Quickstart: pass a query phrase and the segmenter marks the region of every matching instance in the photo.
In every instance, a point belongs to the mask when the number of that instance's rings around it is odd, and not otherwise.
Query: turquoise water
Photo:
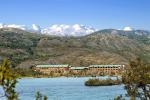
[[[39,91],[43,94],[48,96],[49,99],[47,100],[113,100],[115,96],[122,94],[125,94],[125,89],[124,91],[123,85],[108,86],[94,87],[90,87],[84,86],[84,82],[90,78],[85,77],[87,78],[26,78],[20,79],[18,84],[17,85],[17,91],[19,92],[20,98],[22,100],[35,100],[35,95],[37,91]],[[106,77],[101,77],[104,78]]]

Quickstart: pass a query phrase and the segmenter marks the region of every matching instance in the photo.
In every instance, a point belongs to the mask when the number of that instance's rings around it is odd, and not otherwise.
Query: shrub
[[[86,86],[104,86],[117,85],[121,84],[121,81],[117,79],[118,80],[113,80],[109,78],[105,80],[95,79],[90,79],[87,81],[85,83]]]

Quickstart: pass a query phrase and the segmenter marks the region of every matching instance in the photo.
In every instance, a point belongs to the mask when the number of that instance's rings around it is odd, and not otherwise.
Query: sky
[[[120,29],[124,27],[129,26],[136,29],[145,29],[150,30],[150,0],[0,0],[0,23],[13,24],[21,24],[30,25],[34,23],[43,27],[46,27],[55,24],[67,24],[71,25],[76,24],[81,24],[89,26],[92,26],[98,29],[111,28],[115,28]]]

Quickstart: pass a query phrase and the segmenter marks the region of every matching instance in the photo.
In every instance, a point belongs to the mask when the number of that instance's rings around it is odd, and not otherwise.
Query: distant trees
[[[43,75],[43,73],[36,71],[35,71],[31,68],[14,68],[12,69],[13,73],[17,74],[19,77],[37,77],[41,75]]]
[[[95,79],[90,79],[85,82],[85,85],[88,86],[106,86],[117,85],[121,84],[121,80],[117,79],[118,80],[114,80],[110,78],[109,78],[105,80],[103,80],[96,78],[97,79],[93,78]]]
[[[145,64],[139,59],[135,60],[137,61],[131,61],[130,63],[130,67],[126,70],[125,74],[124,74],[122,79],[124,84],[125,84],[125,88],[127,91],[127,95],[130,96],[130,100],[136,100],[136,98],[140,98],[140,100],[150,100],[150,66],[149,66]]]

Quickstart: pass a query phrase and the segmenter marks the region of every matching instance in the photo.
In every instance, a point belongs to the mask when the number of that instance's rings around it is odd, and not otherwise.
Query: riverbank
[[[90,79],[93,78],[102,79],[106,79],[110,78],[116,80],[117,79],[121,79],[121,76],[98,76],[94,77],[90,76],[59,76],[55,77],[49,76],[50,77],[46,76],[39,77],[29,76],[25,76],[21,77],[17,77],[20,79],[29,78],[86,78]]]

